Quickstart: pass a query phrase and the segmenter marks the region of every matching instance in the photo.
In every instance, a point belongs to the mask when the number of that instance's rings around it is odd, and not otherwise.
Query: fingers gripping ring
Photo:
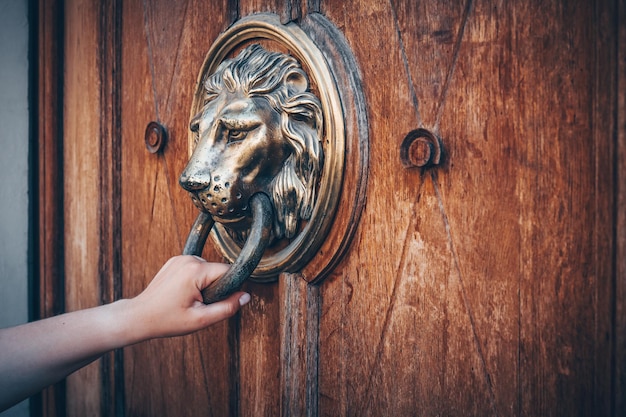
[[[252,225],[247,239],[238,257],[225,274],[202,291],[204,304],[209,304],[223,299],[239,289],[242,284],[252,273],[261,259],[270,240],[273,214],[272,204],[267,196],[263,193],[257,193],[251,197],[250,204],[252,215]],[[210,214],[201,212],[198,216],[189,235],[183,251],[183,255],[192,255],[201,256],[203,248],[214,221]]]

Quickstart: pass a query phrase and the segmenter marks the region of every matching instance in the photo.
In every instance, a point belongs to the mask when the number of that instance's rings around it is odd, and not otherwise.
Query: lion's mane
[[[226,90],[232,93],[238,91],[249,97],[262,97],[267,99],[271,105],[281,116],[281,129],[283,136],[291,151],[278,175],[272,180],[270,197],[275,209],[274,234],[276,238],[295,236],[300,218],[306,220],[311,216],[316,197],[315,193],[323,161],[323,153],[320,142],[323,132],[323,120],[320,102],[317,97],[308,90],[307,76],[294,58],[286,54],[267,51],[257,43],[246,48],[234,58],[222,62],[216,71],[204,83],[206,96],[205,105],[215,99]]]

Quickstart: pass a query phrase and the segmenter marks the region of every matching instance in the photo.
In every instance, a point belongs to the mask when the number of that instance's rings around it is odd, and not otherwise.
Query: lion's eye
[[[228,142],[240,141],[246,138],[248,131],[240,130],[229,130],[228,133]]]

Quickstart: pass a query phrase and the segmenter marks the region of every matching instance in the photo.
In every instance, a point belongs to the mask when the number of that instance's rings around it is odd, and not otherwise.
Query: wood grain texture
[[[121,161],[123,169],[121,205],[122,219],[122,279],[124,297],[131,297],[139,293],[169,257],[182,253],[182,247],[195,217],[196,211],[185,192],[178,186],[178,178],[187,160],[187,134],[190,107],[197,75],[212,39],[232,22],[225,20],[227,13],[214,13],[221,5],[190,1],[173,3],[165,2],[124,2],[122,38],[122,56]],[[235,368],[232,364],[235,347],[228,336],[233,326],[227,322],[187,337],[153,341],[126,349],[124,353],[124,382],[126,394],[125,410],[128,415],[229,415],[238,402],[231,400]],[[145,148],[144,131],[149,121],[157,121],[168,129],[168,140],[162,152],[151,155]],[[204,256],[210,260],[222,260],[208,244]]]
[[[346,169],[348,187],[363,187],[362,217],[339,216],[340,227],[355,232],[344,257],[317,288],[290,274],[273,284],[246,283],[254,298],[236,318],[191,336],[153,341],[125,349],[123,355],[82,371],[68,379],[68,415],[240,415],[323,415],[620,416],[626,413],[626,191],[626,59],[626,6],[619,0],[585,2],[468,0],[462,2],[393,0],[297,1],[126,1],[101,6],[96,1],[66,1],[64,30],[63,173],[41,182],[40,200],[57,194],[57,204],[43,210],[39,226],[44,228],[64,213],[63,226],[46,230],[41,253],[42,270],[49,264],[65,269],[67,309],[80,308],[140,293],[167,258],[180,252],[196,211],[176,181],[187,160],[187,130],[196,77],[212,41],[236,19],[256,12],[272,12],[306,27],[318,12],[341,30],[357,64],[367,107],[344,103],[354,118],[366,111],[370,142],[366,171],[350,164]],[[398,153],[405,134],[420,126],[441,136],[445,150],[443,165],[433,170],[403,169]],[[56,168],[55,116],[53,69],[44,71],[41,140],[42,176]],[[170,136],[162,153],[149,154],[143,142],[144,128],[152,119],[167,127]],[[49,259],[58,253],[45,246],[61,233],[65,236],[62,265]],[[203,256],[214,261],[222,260],[210,243]],[[42,296],[42,312],[62,298]],[[44,275],[41,286],[54,285],[55,275]],[[63,199],[54,189],[63,177]],[[358,174],[368,172],[366,184],[359,183]],[[90,140],[89,132],[98,132],[98,140]],[[56,65],[49,55],[42,62]]]
[[[38,208],[39,222],[36,234],[39,236],[38,247],[39,284],[37,289],[39,297],[38,318],[44,318],[63,313],[65,308],[63,263],[63,172],[62,121],[63,98],[62,93],[63,85],[61,76],[63,67],[63,10],[58,1],[40,2],[37,15],[38,19],[38,84],[37,88],[38,102],[37,132],[38,138]],[[66,415],[65,402],[65,383],[63,381],[43,391],[31,404],[32,414],[43,414],[44,410],[49,417],[58,417]]]
[[[100,169],[99,176],[98,216],[100,222],[98,231],[100,242],[98,265],[100,290],[100,303],[105,304],[122,298],[121,241],[121,195],[122,168],[121,163],[121,122],[120,118],[121,84],[121,26],[122,14],[121,1],[100,2],[98,27],[100,96],[101,100],[99,146]],[[102,385],[101,412],[103,416],[114,416],[124,410],[124,387],[123,374],[119,371],[123,364],[123,351],[119,349],[103,356],[101,361]]]
[[[275,285],[259,284],[250,282],[243,287],[253,295],[251,303],[241,310],[239,325],[238,364],[239,370],[237,383],[239,387],[238,408],[239,416],[280,415],[281,409],[280,377],[282,362],[281,356],[280,327],[280,299]]]
[[[519,60],[517,77],[528,88],[519,88],[515,104],[519,118],[514,125],[520,137],[529,139],[524,146],[518,146],[520,159],[527,169],[520,169],[517,189],[520,196],[520,219],[522,235],[520,298],[520,387],[520,414],[557,415],[595,415],[593,402],[594,356],[610,353],[595,350],[594,316],[599,307],[594,305],[594,293],[600,281],[609,277],[596,276],[592,265],[600,260],[594,255],[594,200],[601,201],[608,196],[595,195],[594,178],[597,174],[594,154],[592,113],[594,68],[593,61],[579,58],[596,48],[589,26],[585,24],[594,11],[590,5],[561,5],[556,2],[548,6],[519,8],[516,17],[527,22],[532,18],[544,27],[535,34],[520,27],[514,50]],[[565,406],[554,406],[558,399],[566,397],[573,399]]]
[[[455,415],[589,415],[606,409],[599,405],[612,395],[608,382],[611,366],[604,360],[612,349],[596,334],[597,324],[606,326],[612,300],[597,305],[595,295],[614,279],[610,254],[596,245],[596,236],[615,227],[614,218],[604,216],[613,198],[610,182],[606,193],[597,190],[596,181],[603,181],[599,167],[615,164],[604,146],[610,145],[610,132],[597,128],[600,116],[593,106],[611,111],[610,101],[603,101],[612,84],[593,84],[601,69],[616,67],[608,50],[595,51],[600,34],[610,44],[615,41],[614,25],[597,34],[602,20],[589,27],[588,16],[604,19],[611,13],[591,4],[469,2],[456,7],[439,2],[371,2],[366,5],[322,3],[322,11],[344,31],[362,69],[370,117],[372,147],[367,202],[359,237],[335,279],[322,286],[323,304],[320,340],[320,371],[321,413],[325,415],[374,415],[383,408],[393,415]],[[448,162],[435,173],[422,175],[397,168],[396,150],[404,134],[418,125],[435,130],[444,139]],[[326,358],[339,358],[339,368]],[[608,386],[604,395],[596,385]]]
[[[598,415],[623,415],[626,411],[623,406],[624,389],[620,386],[618,374],[624,375],[623,359],[626,351],[620,344],[624,316],[619,317],[617,313],[623,306],[624,298],[620,296],[620,277],[624,277],[624,270],[620,270],[619,259],[623,259],[624,248],[619,241],[624,237],[623,214],[623,198],[620,184],[624,184],[623,157],[619,140],[620,109],[619,98],[623,91],[623,71],[618,64],[624,60],[615,44],[623,46],[623,34],[617,22],[623,21],[622,6],[619,2],[602,1],[595,4],[593,34],[596,44],[593,105],[593,128],[596,170],[595,183],[596,192],[595,211],[595,245],[596,257],[595,274],[597,278],[595,293],[595,335],[596,351],[601,353],[594,358],[594,413]],[[610,254],[615,259],[607,263],[606,256]],[[607,160],[614,164],[610,169],[606,165]]]
[[[64,87],[63,95],[64,105],[63,120],[64,238],[65,307],[67,312],[99,305],[101,291],[98,267],[101,248],[100,231],[100,168],[101,140],[91,140],[102,132],[101,105],[100,76],[98,38],[99,7],[89,2],[77,0],[65,2]],[[97,361],[67,377],[67,415],[98,415],[101,410],[101,362]]]
[[[319,320],[320,306],[319,287],[306,282],[300,274],[282,274],[279,283],[280,327],[280,339],[281,343],[280,356],[280,387],[281,399],[280,416],[318,416],[318,384]]]
[[[616,85],[612,90],[617,96],[614,112],[615,140],[615,147],[612,154],[614,163],[613,191],[615,191],[613,212],[616,218],[612,230],[615,237],[614,245],[611,249],[615,251],[615,270],[613,271],[615,280],[610,289],[606,288],[607,297],[599,300],[606,303],[614,309],[611,319],[613,323],[613,336],[610,340],[613,344],[613,354],[611,360],[610,390],[604,391],[611,393],[611,412],[616,416],[626,414],[626,209],[626,143],[626,24],[626,6],[623,2],[609,3],[610,7],[604,7],[603,11],[607,9],[613,18],[611,27],[617,26],[617,48],[613,49],[617,55],[616,60]],[[609,34],[606,44],[613,45],[613,39]]]

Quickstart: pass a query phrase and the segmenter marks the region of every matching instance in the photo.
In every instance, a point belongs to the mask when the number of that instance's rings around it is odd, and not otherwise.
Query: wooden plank
[[[38,125],[38,180],[39,190],[38,201],[39,221],[37,233],[39,237],[38,245],[39,277],[38,291],[39,295],[38,318],[45,318],[63,313],[65,308],[63,270],[63,220],[62,127],[63,89],[62,78],[63,52],[62,37],[63,29],[62,8],[58,1],[40,1],[38,15],[38,46]],[[65,415],[65,382],[63,381],[45,390],[31,402],[32,413],[53,417]]]
[[[370,120],[371,155],[367,205],[349,257],[339,267],[335,275],[328,278],[321,286],[323,305],[320,329],[320,413],[324,415],[375,414],[383,411],[389,415],[415,412],[427,414],[442,397],[427,396],[435,384],[424,386],[412,384],[420,367],[431,359],[415,356],[415,348],[420,337],[416,330],[420,325],[415,315],[410,316],[412,299],[416,289],[402,273],[427,260],[423,256],[407,249],[412,247],[416,218],[421,218],[417,202],[427,198],[419,192],[425,179],[418,171],[406,171],[400,166],[399,147],[404,135],[419,126],[406,65],[391,5],[370,3],[365,7],[345,3],[340,6],[322,2],[322,11],[343,30],[361,68]],[[437,204],[431,206],[431,216],[438,219],[440,237],[443,225]],[[433,269],[438,272],[447,269],[446,277],[450,274],[449,257]],[[438,336],[424,333],[424,339]],[[445,250],[445,239],[439,241]]]
[[[98,87],[100,85],[98,27],[100,9],[94,2],[76,0],[65,2],[65,36],[63,144],[64,207],[65,289],[66,311],[72,311],[100,305],[100,287],[98,267],[100,248],[99,226],[100,142],[97,138],[101,130],[101,99]],[[67,415],[99,415],[101,407],[101,363],[97,361],[67,377]]]
[[[510,312],[515,303],[513,286],[503,279],[499,282],[485,285],[480,281],[482,272],[472,269],[472,258],[484,269],[493,271],[491,279],[498,277],[497,269],[507,270],[516,260],[484,257],[484,252],[504,250],[496,241],[470,245],[467,241],[491,235],[489,228],[510,218],[510,212],[489,210],[487,201],[495,197],[488,188],[475,188],[452,201],[447,200],[448,184],[454,182],[451,166],[447,159],[441,169],[430,173],[414,204],[416,234],[407,234],[404,252],[401,257],[404,267],[398,270],[397,317],[391,322],[398,330],[394,340],[402,345],[402,333],[420,333],[425,329],[432,331],[423,336],[412,335],[418,341],[412,349],[420,359],[413,368],[402,372],[414,386],[423,386],[421,399],[413,402],[421,405],[426,413],[498,415],[502,407],[509,408],[514,401],[515,383],[515,345],[514,334],[501,331],[515,320]],[[492,48],[496,57],[465,49],[472,41],[475,26],[483,30],[494,46],[506,39],[506,32],[495,33],[489,25],[482,29],[483,20],[502,20],[502,16],[477,11],[478,5],[467,1],[454,8],[433,1],[423,10],[411,14],[401,27],[400,38],[407,43],[405,47],[407,75],[415,92],[414,105],[418,104],[420,123],[443,137],[447,156],[458,172],[473,171],[473,160],[462,153],[467,142],[473,142],[471,136],[462,141],[456,140],[468,133],[454,132],[455,123],[442,125],[442,120],[460,110],[461,104],[451,98],[455,94],[454,83],[460,77],[458,63],[470,55],[487,68],[497,58],[498,47]],[[501,315],[489,314],[491,323],[487,326],[482,325],[481,297],[499,300]],[[457,218],[455,210],[466,205],[479,207],[467,211]],[[483,285],[484,295],[473,297],[474,285]],[[498,345],[488,345],[494,333],[501,335]],[[484,151],[485,158],[498,153],[497,147]],[[395,358],[396,368],[401,360],[391,349],[390,358]],[[397,4],[396,16],[403,16],[402,5]],[[485,181],[486,174],[476,176],[475,182]],[[482,100],[498,106],[487,94]],[[425,383],[431,378],[437,378],[438,385]],[[423,39],[411,48],[411,39]],[[481,83],[497,83],[497,80],[483,79]],[[463,159],[456,164],[457,151]],[[499,294],[486,295],[496,288]],[[407,399],[405,407],[411,407],[411,401]],[[506,236],[504,240],[515,239],[515,236]],[[406,230],[413,230],[413,225],[409,224]]]
[[[239,0],[237,3],[237,19],[256,13],[273,13],[287,17],[292,15],[290,11],[292,4],[297,2],[297,0]]]
[[[623,415],[626,409],[619,410],[618,403],[622,401],[624,391],[619,386],[619,377],[615,377],[624,366],[619,364],[623,360],[625,349],[617,346],[624,332],[620,332],[617,311],[621,303],[619,277],[625,274],[619,272],[620,230],[624,230],[619,201],[619,184],[623,182],[623,174],[619,171],[624,159],[620,158],[619,149],[620,125],[622,132],[624,124],[619,122],[621,112],[619,111],[620,79],[625,72],[619,68],[619,45],[618,38],[623,16],[619,16],[619,2],[611,1],[597,1],[594,6],[593,34],[595,42],[593,110],[592,118],[594,141],[595,165],[595,243],[596,260],[595,265],[596,287],[595,301],[596,315],[595,319],[594,396],[594,415],[616,416]]]
[[[143,290],[163,263],[170,257],[181,253],[183,245],[197,212],[186,193],[178,184],[178,178],[188,159],[187,136],[190,110],[198,73],[212,40],[229,25],[226,3],[189,2],[124,2],[122,54],[122,125],[121,162],[123,171],[121,208],[123,295],[130,298]],[[156,340],[124,349],[124,382],[126,393],[125,409],[128,415],[232,415],[237,408],[235,380],[236,339],[230,336],[236,330],[236,321],[222,323],[195,334],[179,338]],[[167,128],[168,136],[164,149],[156,154],[149,154],[144,143],[144,131],[150,121],[157,121]],[[203,255],[209,260],[220,261],[220,257],[209,243]]]
[[[616,223],[614,227],[616,236],[615,249],[615,257],[616,263],[614,273],[615,287],[613,296],[615,301],[614,336],[614,352],[615,358],[612,365],[612,406],[613,416],[626,415],[626,209],[626,147],[626,6],[624,2],[614,1],[615,9],[612,10],[617,26],[616,40],[617,84],[616,88],[617,100],[615,112],[617,132],[615,156],[617,160],[615,169],[616,175],[614,184],[616,193],[615,200]]]
[[[279,279],[280,333],[280,370],[281,416],[318,416],[318,391],[319,309],[320,305],[319,286],[308,284],[300,274],[282,274]]]
[[[290,22],[294,22],[298,24],[304,19],[305,19],[308,13],[312,13],[319,12],[319,2],[316,0],[283,0],[284,4],[282,7],[278,7],[275,12],[279,14],[281,23],[286,24]]]
[[[239,373],[238,377],[239,395],[238,399],[240,416],[280,415],[281,411],[280,375],[282,364],[280,354],[281,350],[280,339],[280,299],[276,289],[276,285],[261,284],[249,282],[245,285],[244,289],[252,294],[252,300],[241,312],[238,332],[239,340],[238,352],[239,362]]]
[[[516,415],[519,411],[519,285],[520,247],[524,246],[518,224],[523,197],[517,196],[520,167],[515,155],[521,138],[506,115],[515,101],[516,60],[509,47],[515,36],[513,5],[500,7],[490,2],[466,2],[463,35],[455,37],[456,58],[450,68],[433,116],[448,150],[448,169],[438,172],[441,194],[438,198],[445,216],[455,267],[458,272],[464,309],[471,325],[464,330],[472,335],[472,349],[479,359],[484,392],[477,405],[472,399],[471,380],[455,377],[455,383],[463,392],[455,406],[461,409],[471,406],[474,414],[497,415]],[[460,334],[449,335],[448,344],[454,345]],[[453,366],[464,368],[462,361]]]
[[[594,343],[594,295],[599,277],[595,276],[594,263],[609,261],[594,253],[594,200],[601,201],[602,196],[596,195],[594,180],[595,158],[589,151],[593,146],[593,134],[591,122],[594,61],[581,57],[594,55],[595,42],[587,22],[594,10],[588,5],[565,5],[555,2],[541,6],[515,7],[517,34],[514,51],[518,64],[518,84],[515,112],[518,116],[516,134],[527,142],[518,146],[521,178],[518,187],[521,204],[520,220],[522,235],[520,298],[520,415],[593,415]],[[527,25],[532,21],[539,25],[540,30],[529,31]]]
[[[121,137],[120,121],[121,113],[120,103],[122,90],[121,85],[121,1],[111,1],[100,3],[98,30],[100,85],[101,108],[100,143],[99,213],[99,229],[100,245],[98,264],[100,287],[100,300],[103,305],[122,298],[121,243]],[[122,367],[123,363],[123,353],[120,349],[102,356],[102,384],[101,416],[117,416],[124,409],[124,392]]]
[[[293,21],[299,21],[303,16],[301,0],[284,0],[284,6],[280,12],[280,20],[282,24],[286,24]]]
[[[610,353],[596,338],[596,324],[606,321],[606,309],[595,304],[595,292],[610,279],[601,268],[611,257],[595,245],[597,234],[614,224],[596,213],[612,199],[596,190],[596,166],[604,166],[606,153],[589,153],[604,136],[594,138],[593,103],[595,73],[596,42],[587,20],[595,11],[590,4],[469,2],[460,10],[434,2],[420,4],[419,14],[405,2],[363,5],[322,3],[323,12],[344,31],[363,71],[371,124],[372,154],[366,211],[349,257],[321,287],[323,302],[320,342],[321,415],[374,414],[381,410],[401,414],[412,409],[421,414],[528,415],[590,415],[596,412],[594,380],[607,379],[606,370],[594,369],[593,361]],[[408,128],[419,124],[436,129],[447,147],[447,162],[434,175],[420,176],[395,166],[399,141]],[[610,110],[609,105],[597,102],[596,109]],[[395,16],[400,22],[393,31]],[[605,64],[605,55],[596,56]]]
[[[401,14],[388,5],[372,4],[362,8],[348,4],[349,16],[323,2],[322,9],[344,31],[361,67],[370,113],[371,160],[366,211],[349,257],[335,274],[322,285],[323,304],[320,341],[320,409],[322,415],[373,415],[383,410],[391,415],[412,413],[429,414],[474,410],[490,400],[482,365],[471,332],[466,331],[471,325],[462,296],[459,276],[455,268],[435,187],[429,177],[421,175],[419,170],[407,171],[400,166],[399,147],[404,135],[419,126],[420,119],[414,107],[416,101],[407,69],[417,72],[415,63],[420,51],[403,49],[402,41],[411,38],[417,19],[410,13],[402,24],[407,34],[401,37],[394,19]],[[463,8],[455,13],[442,7],[441,13],[424,13],[423,18],[432,17],[434,30],[444,29],[457,33],[461,25]],[[429,89],[424,89],[426,104],[440,99]],[[461,388],[471,384],[474,388],[472,403]],[[443,28],[436,26],[439,21],[448,25]],[[461,374],[466,377],[452,378]]]

